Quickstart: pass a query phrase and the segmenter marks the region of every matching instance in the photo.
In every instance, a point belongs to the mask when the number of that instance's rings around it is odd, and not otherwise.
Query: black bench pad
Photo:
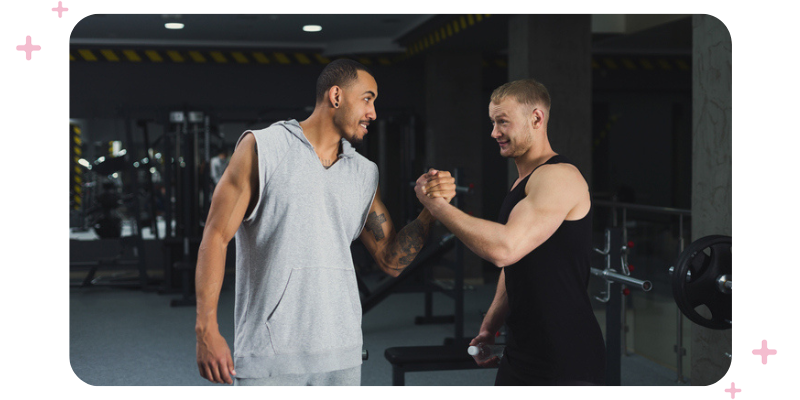
[[[387,348],[384,354],[386,358],[393,366],[393,385],[404,385],[404,376],[405,372],[454,370],[484,368],[477,365],[474,359],[467,352],[467,347],[463,346],[410,346],[408,347],[397,347]]]
[[[467,353],[467,348],[463,346],[412,346],[408,347],[394,347],[385,349],[385,358],[392,364],[399,364],[401,365],[414,364],[441,363],[446,362],[462,362],[476,364],[472,356]]]

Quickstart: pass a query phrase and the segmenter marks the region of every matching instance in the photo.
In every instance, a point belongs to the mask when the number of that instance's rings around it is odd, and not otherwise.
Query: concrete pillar
[[[549,140],[554,150],[574,161],[591,185],[591,98],[592,94],[591,81],[591,17],[587,15],[515,15],[509,19],[509,80],[532,78],[544,84],[548,89],[552,101],[550,121],[548,127]],[[509,185],[518,177],[517,171],[512,162],[509,163]]]
[[[732,235],[732,141],[731,130],[732,112],[731,37],[725,25],[714,17],[707,15],[693,15],[693,136],[692,165],[692,241],[713,234]],[[693,324],[691,343],[691,385],[707,385],[715,383],[723,377],[730,366],[731,342],[732,330],[712,330]]]
[[[481,135],[490,133],[480,130],[485,123],[487,105],[482,97],[482,55],[478,52],[432,52],[426,56],[425,64],[426,112],[426,166],[451,170],[456,167],[462,167],[468,181],[477,183],[482,182],[483,175],[482,160]],[[481,259],[466,249],[465,254],[465,279],[470,283],[482,283]],[[483,192],[478,184],[474,193],[465,198],[465,204],[459,205],[463,211],[481,217]]]

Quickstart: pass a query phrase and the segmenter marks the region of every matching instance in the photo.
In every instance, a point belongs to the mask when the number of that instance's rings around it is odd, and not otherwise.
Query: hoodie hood
[[[313,146],[305,135],[298,121],[291,119],[293,120],[281,121],[272,124],[275,125],[280,125],[286,129],[305,144],[313,151],[314,147]],[[347,139],[341,138],[342,146],[342,152],[341,157],[351,157],[356,154],[356,151]]]

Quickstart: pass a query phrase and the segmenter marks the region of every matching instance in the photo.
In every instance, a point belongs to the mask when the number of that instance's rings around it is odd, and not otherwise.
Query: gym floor
[[[97,386],[117,385],[128,386],[182,386],[213,385],[199,376],[195,362],[195,307],[169,307],[170,300],[180,296],[103,286],[70,288],[70,360],[73,371],[84,382]],[[445,338],[454,336],[453,324],[429,325],[414,325],[414,318],[424,312],[424,296],[420,293],[399,293],[391,295],[363,317],[364,348],[369,351],[369,359],[362,364],[362,386],[391,385],[391,365],[383,356],[385,348],[398,346],[441,345]],[[674,370],[631,352],[622,358],[622,386],[656,386],[689,385],[676,382],[677,374]],[[497,369],[452,371],[416,372],[406,373],[406,386],[492,386]],[[494,293],[495,283],[488,283],[465,290],[465,337],[476,335],[481,321],[481,313],[488,308]],[[226,276],[221,294],[218,313],[221,332],[232,348],[234,295],[233,276]],[[453,300],[438,292],[433,298],[434,315],[447,315],[453,312]],[[382,274],[377,273],[363,278],[371,289],[379,284]],[[602,313],[598,311],[598,318],[602,321]]]

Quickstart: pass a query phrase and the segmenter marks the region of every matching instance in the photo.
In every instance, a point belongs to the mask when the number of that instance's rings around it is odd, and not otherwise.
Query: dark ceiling
[[[405,51],[394,41],[431,19],[432,15],[378,15],[370,14],[348,15],[241,15],[237,14],[223,15],[154,15],[95,15],[85,18],[76,25],[71,36],[71,45],[181,46],[185,47],[278,48],[305,49],[320,51],[326,54],[335,54],[345,50],[366,53],[388,53]],[[322,26],[321,32],[306,32],[301,28],[309,23]],[[179,30],[166,29],[164,25],[169,22],[179,22],[184,24],[184,28]]]
[[[71,35],[71,46],[108,46],[208,48],[258,48],[314,51],[326,56],[350,54],[382,54],[401,53],[418,41],[464,19],[460,24],[470,27],[436,46],[453,48],[468,47],[486,52],[501,53],[506,52],[508,40],[507,27],[508,15],[351,14],[299,15],[280,14],[174,15],[149,14],[145,15],[92,15],[78,22]],[[691,47],[691,19],[686,16],[672,16],[668,19],[653,15],[593,15],[593,51],[604,53],[662,53],[669,54],[690,52]],[[636,26],[635,30],[627,32],[608,32],[598,28],[603,17],[610,20],[622,18],[625,22],[621,25]],[[180,30],[170,30],[163,27],[166,22],[180,22],[186,26]],[[323,26],[321,32],[303,32],[302,26],[312,24]]]

